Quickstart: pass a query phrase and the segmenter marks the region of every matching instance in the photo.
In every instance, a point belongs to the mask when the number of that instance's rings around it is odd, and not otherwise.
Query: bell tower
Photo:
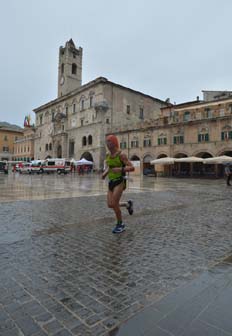
[[[72,39],[66,42],[65,47],[60,46],[59,51],[58,77],[58,97],[65,95],[74,90],[78,88],[82,85],[82,48],[80,47],[77,49]]]

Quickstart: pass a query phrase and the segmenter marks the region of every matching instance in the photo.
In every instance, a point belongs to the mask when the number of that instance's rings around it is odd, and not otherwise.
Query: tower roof
[[[70,44],[75,48],[75,45],[72,39],[72,38],[67,42]]]

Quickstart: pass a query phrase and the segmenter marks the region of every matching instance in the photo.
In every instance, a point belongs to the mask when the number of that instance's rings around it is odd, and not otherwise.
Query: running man
[[[125,229],[125,225],[122,221],[122,215],[120,207],[126,207],[130,215],[134,214],[133,213],[133,202],[130,200],[126,202],[120,202],[120,200],[124,190],[126,189],[126,184],[125,173],[134,171],[134,168],[132,164],[128,159],[126,155],[119,150],[118,138],[114,135],[110,135],[106,137],[106,144],[109,152],[106,156],[106,168],[102,175],[103,180],[108,174],[109,181],[109,185],[107,197],[107,201],[108,207],[113,209],[115,213],[116,217],[117,223],[115,227],[112,231],[114,233],[122,233]]]

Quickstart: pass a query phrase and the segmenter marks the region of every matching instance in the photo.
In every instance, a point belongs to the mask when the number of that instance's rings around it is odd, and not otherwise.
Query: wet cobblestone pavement
[[[0,212],[0,336],[82,335],[114,335],[114,328],[144,308],[149,306],[177,288],[186,284],[219,261],[231,253],[231,211],[232,189],[228,188],[223,180],[158,179],[147,177],[141,180],[135,177],[123,199],[132,198],[135,203],[135,213],[131,217],[124,211],[124,217],[127,229],[122,235],[112,235],[111,230],[114,225],[114,217],[111,210],[106,208],[106,185],[96,176],[23,176],[10,174],[9,176],[0,176],[1,195]]]

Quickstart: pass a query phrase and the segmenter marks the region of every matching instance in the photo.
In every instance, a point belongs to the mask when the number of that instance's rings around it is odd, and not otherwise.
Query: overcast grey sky
[[[0,121],[5,121],[23,126],[24,115],[30,113],[34,121],[33,109],[57,97],[58,48],[71,38],[77,46],[83,47],[83,84],[102,75],[112,81],[164,100],[169,97],[172,102],[179,103],[201,97],[201,90],[232,90],[232,56],[231,27],[232,0],[212,0],[100,0],[96,1],[62,0],[1,0],[0,15],[0,41],[1,45],[0,62],[1,79],[0,84],[1,101],[0,110]]]

